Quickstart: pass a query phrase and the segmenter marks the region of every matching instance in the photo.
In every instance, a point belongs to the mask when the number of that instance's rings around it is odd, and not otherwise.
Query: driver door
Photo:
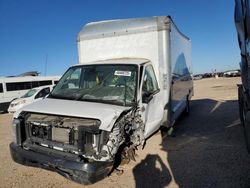
[[[162,105],[162,99],[161,94],[153,68],[151,64],[149,64],[145,66],[142,82],[141,92],[142,102],[142,118],[144,119],[145,125],[144,135],[145,137],[146,138],[151,135],[157,130],[159,129],[162,118],[163,117],[164,109]]]

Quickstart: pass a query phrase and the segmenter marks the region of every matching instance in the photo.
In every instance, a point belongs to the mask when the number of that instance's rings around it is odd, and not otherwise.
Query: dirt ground
[[[195,95],[190,103],[191,111],[189,116],[183,116],[176,124],[173,137],[167,137],[166,134],[157,133],[148,140],[144,150],[138,149],[136,161],[120,167],[125,172],[122,174],[112,173],[109,177],[95,184],[88,186],[81,185],[68,180],[56,173],[37,168],[23,166],[15,163],[11,159],[9,151],[9,144],[11,141],[11,120],[12,116],[9,114],[0,114],[0,187],[37,187],[101,187],[186,187],[250,187],[250,156],[247,152],[245,147],[243,130],[240,124],[238,113],[237,92],[237,88],[236,84],[240,82],[240,78],[225,78],[213,79],[196,80],[194,84],[195,91]]]

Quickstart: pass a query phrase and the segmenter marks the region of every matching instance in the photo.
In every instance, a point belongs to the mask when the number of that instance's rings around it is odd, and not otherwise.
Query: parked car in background
[[[226,77],[236,77],[241,75],[241,74],[240,70],[232,70],[224,72],[223,76],[224,75]]]
[[[199,80],[203,78],[201,74],[198,74],[193,76],[193,80]]]
[[[44,86],[31,89],[21,97],[14,100],[10,103],[8,110],[9,113],[13,113],[20,109],[21,108],[36,101],[38,101],[44,98],[45,97],[52,91],[53,87],[52,85],[48,86]]]
[[[213,77],[213,74],[211,73],[205,73],[201,76],[204,78],[209,78]]]
[[[224,72],[217,72],[216,75],[217,73],[218,77],[224,77]]]

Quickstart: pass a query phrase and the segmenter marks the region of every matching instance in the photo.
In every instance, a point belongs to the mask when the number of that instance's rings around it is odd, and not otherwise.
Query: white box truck
[[[145,144],[145,140],[162,126],[171,127],[183,111],[189,111],[189,100],[193,94],[191,63],[191,41],[179,31],[169,16],[105,21],[90,23],[84,26],[78,35],[78,44],[79,64],[69,68],[47,98],[23,108],[14,114],[13,127],[13,141],[10,145],[10,149],[13,160],[21,164],[44,168],[55,171],[74,181],[85,184],[93,183],[105,177],[112,169],[115,159],[122,153],[122,157],[133,157],[134,148]]]

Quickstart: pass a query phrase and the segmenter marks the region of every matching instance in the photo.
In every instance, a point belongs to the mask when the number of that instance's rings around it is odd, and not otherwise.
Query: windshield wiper
[[[73,100],[73,98],[67,97],[61,95],[49,94],[50,95],[46,98],[62,99]]]

